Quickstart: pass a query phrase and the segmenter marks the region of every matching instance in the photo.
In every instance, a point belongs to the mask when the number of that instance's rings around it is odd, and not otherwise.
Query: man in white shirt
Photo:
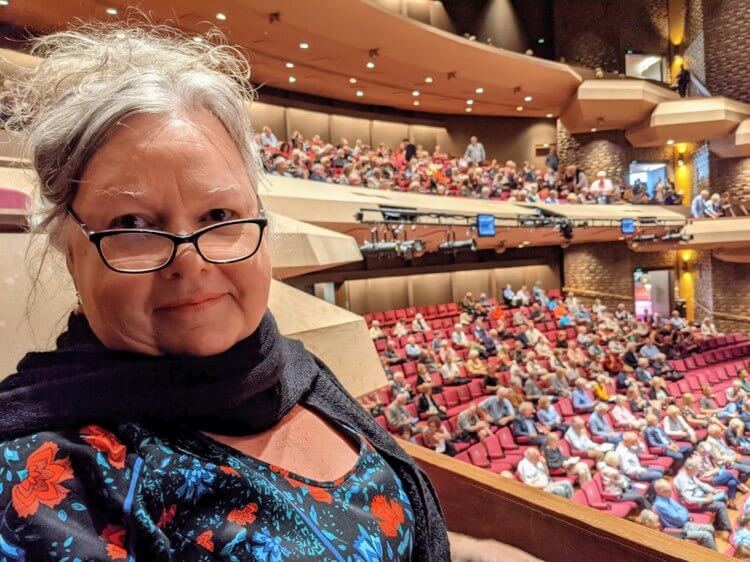
[[[597,173],[597,179],[589,186],[589,190],[592,195],[595,196],[600,203],[608,203],[612,196],[614,188],[611,180],[607,178],[607,172],[602,170]]]
[[[674,405],[670,405],[666,411],[666,415],[662,421],[664,432],[672,439],[678,441],[689,441],[694,444],[698,441],[694,429],[688,423],[680,413],[678,407]]]
[[[605,453],[612,450],[614,446],[610,443],[606,443],[598,444],[591,440],[585,427],[585,422],[582,417],[577,416],[572,419],[570,428],[565,433],[564,437],[574,451],[582,453],[586,456],[597,461],[601,460]]]
[[[621,426],[627,429],[639,431],[644,428],[646,424],[646,420],[637,418],[635,416],[629,408],[627,404],[627,397],[619,393],[615,398],[615,405],[611,411],[611,415],[617,426]]]
[[[463,326],[459,323],[454,325],[454,330],[451,335],[451,339],[454,346],[459,347],[468,348],[470,344],[465,334]]]
[[[478,139],[476,136],[472,136],[468,145],[465,151],[464,158],[472,161],[478,164],[486,160],[486,156],[485,149],[482,143],[478,143]]]
[[[380,326],[380,322],[377,320],[373,320],[370,329],[369,328],[370,337],[374,340],[386,337]]]
[[[517,472],[520,478],[525,484],[568,499],[573,496],[573,489],[571,484],[567,480],[559,481],[554,481],[550,480],[548,470],[545,463],[536,447],[530,447],[525,453],[517,468]]]
[[[623,436],[622,442],[616,447],[615,451],[618,455],[620,460],[620,470],[627,476],[633,480],[644,482],[651,482],[664,476],[664,469],[654,467],[648,468],[641,465],[638,455],[640,448],[637,434],[630,432],[626,432]]]
[[[699,463],[697,459],[692,458],[687,460],[683,468],[675,477],[674,485],[678,492],[681,500],[686,503],[699,505],[705,510],[715,513],[714,527],[718,530],[732,531],[731,523],[728,516],[727,499],[725,494],[716,490],[708,484],[701,481],[697,476]]]
[[[709,449],[711,457],[715,464],[720,465],[730,463],[732,468],[738,471],[741,479],[750,476],[750,463],[741,461],[741,457],[725,442],[723,428],[715,423],[708,426],[708,435],[704,442]]]

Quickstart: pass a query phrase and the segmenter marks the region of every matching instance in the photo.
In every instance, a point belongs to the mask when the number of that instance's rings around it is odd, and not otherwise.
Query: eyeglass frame
[[[183,244],[192,244],[198,254],[206,262],[218,265],[223,265],[235,263],[249,259],[257,253],[261,245],[264,232],[268,225],[268,219],[265,214],[265,210],[261,205],[258,217],[254,218],[237,219],[218,223],[204,227],[186,235],[181,235],[159,230],[138,228],[128,229],[108,229],[97,231],[90,230],[87,224],[79,218],[71,206],[67,208],[67,212],[81,228],[91,243],[95,245],[102,261],[110,269],[118,273],[131,274],[151,273],[162,270],[171,265],[177,254],[178,247]],[[101,239],[124,233],[152,234],[171,240],[173,249],[170,258],[163,264],[154,268],[132,271],[124,271],[116,268],[109,263],[101,248]],[[258,243],[252,253],[245,257],[218,261],[207,258],[202,252],[197,242],[200,236],[215,229],[234,224],[257,224],[260,229]]]

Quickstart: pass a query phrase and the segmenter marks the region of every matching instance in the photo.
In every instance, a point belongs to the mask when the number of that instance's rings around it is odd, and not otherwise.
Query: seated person
[[[557,409],[552,404],[552,399],[548,396],[542,396],[539,400],[537,406],[537,419],[552,431],[559,431],[564,433],[568,430],[569,425],[563,422],[563,418]]]
[[[594,396],[597,400],[605,402],[609,402],[614,401],[614,397],[611,396],[607,388],[607,376],[603,374],[596,375],[595,383],[592,387],[592,391]]]
[[[645,413],[650,408],[649,403],[641,394],[639,387],[636,385],[630,385],[626,392],[626,396],[630,410],[634,413],[641,414]]]
[[[424,384],[418,385],[417,390],[418,394],[417,407],[418,414],[424,414],[430,416],[436,416],[442,419],[447,419],[447,411],[446,407],[437,403],[432,394],[432,388],[429,384]]]
[[[454,329],[451,335],[451,340],[454,347],[465,348],[470,348],[470,343],[464,331],[463,325],[459,323],[454,325]]]
[[[383,410],[384,406],[376,392],[372,392],[358,398],[358,401],[363,408],[374,417],[376,417],[383,414]]]
[[[488,372],[484,375],[483,380],[484,387],[486,392],[495,392],[500,385],[500,383],[497,372],[498,368],[494,365],[488,364],[487,368]]]
[[[411,416],[405,406],[410,396],[405,393],[401,393],[385,408],[385,415],[388,425],[392,428],[398,431],[402,438],[409,440],[419,431],[416,425],[419,420]]]
[[[414,318],[412,322],[412,332],[420,332],[424,333],[432,330],[431,328],[421,313],[417,313]]]
[[[680,410],[677,406],[672,404],[666,408],[666,415],[662,422],[664,431],[670,438],[676,441],[688,441],[694,444],[697,442],[697,436],[693,429],[681,414]]]
[[[474,315],[474,311],[476,304],[472,292],[467,292],[463,298],[460,302],[460,308],[464,311]]]
[[[432,416],[427,420],[427,424],[422,434],[422,436],[425,446],[439,453],[445,454],[449,456],[455,456],[456,450],[450,433],[443,425],[439,416]]]
[[[744,513],[738,521],[738,529],[734,534],[732,541],[739,552],[735,552],[735,557],[741,556],[746,557],[750,556],[750,514]]]
[[[444,385],[451,386],[461,385],[470,382],[469,377],[463,377],[458,366],[451,357],[447,357],[446,361],[442,366],[440,370]]]
[[[381,354],[381,355],[389,365],[395,365],[404,363],[406,360],[399,355],[395,348],[395,342],[389,339],[387,342],[386,348]]]
[[[559,367],[555,371],[555,376],[550,381],[548,391],[553,394],[559,397],[569,397],[571,394],[571,389],[567,379],[565,368]]]
[[[384,332],[382,331],[380,323],[378,320],[372,320],[371,326],[369,330],[370,336],[373,340],[375,340],[386,337]]]
[[[644,436],[648,446],[660,449],[663,451],[656,454],[668,456],[674,460],[673,470],[677,471],[692,453],[692,446],[686,443],[680,444],[676,443],[665,431],[659,424],[659,417],[653,414],[647,414],[646,419],[647,425],[644,431]]]
[[[750,455],[750,440],[745,434],[747,424],[741,419],[736,418],[731,420],[725,433],[727,443],[737,452],[743,455]],[[750,401],[744,404],[750,408]]]
[[[585,483],[592,479],[589,467],[586,463],[581,461],[579,457],[566,456],[561,448],[559,436],[555,433],[548,433],[545,438],[545,443],[542,450],[548,469],[562,469],[569,475],[576,476],[579,483]]]
[[[396,371],[393,376],[390,386],[391,394],[394,399],[399,394],[404,392],[407,396],[409,402],[414,397],[414,393],[410,384],[406,382],[404,373],[400,371]]]
[[[694,395],[691,393],[683,393],[681,400],[681,406],[680,413],[683,417],[693,429],[703,429],[707,428],[712,419],[716,419],[715,417],[700,413],[696,408]]]
[[[422,363],[417,363],[417,377],[416,382],[417,386],[424,384],[432,385],[433,379],[426,364]],[[436,388],[432,388],[434,392],[440,392]]]
[[[586,429],[584,418],[577,416],[571,420],[571,425],[564,435],[565,438],[573,450],[584,454],[588,457],[597,461],[602,459],[604,454],[613,449],[613,445],[609,443],[598,444],[591,440]]]
[[[529,443],[538,446],[544,445],[544,436],[541,430],[537,427],[534,412],[534,407],[531,402],[523,402],[518,409],[518,413],[511,425],[511,431],[516,439],[523,438],[518,442]]]
[[[466,409],[461,412],[457,418],[457,426],[464,436],[475,438],[481,441],[492,435],[489,425],[491,420],[488,414],[476,403],[469,403]]]
[[[674,398],[667,393],[666,384],[661,377],[653,377],[650,384],[650,388],[647,394],[649,398],[652,402],[656,402],[656,407],[663,409],[674,402]]]
[[[699,401],[699,412],[704,415],[715,416],[722,411],[713,397],[712,390],[709,385],[703,385],[701,388],[701,397]]]
[[[591,413],[594,409],[594,403],[587,391],[587,384],[585,378],[578,378],[575,382],[575,389],[572,391],[571,396],[573,407],[576,413]]]
[[[502,292],[502,297],[504,302],[506,306],[511,306],[515,295],[511,285],[507,284]]]
[[[738,491],[747,492],[748,488],[738,478],[735,472],[727,468],[723,465],[717,465],[712,456],[710,449],[704,441],[697,445],[695,454],[691,458],[695,459],[698,463],[697,476],[700,480],[713,486],[727,486],[727,504],[730,509],[738,509],[735,500]]]
[[[626,390],[633,382],[632,374],[634,370],[628,365],[623,365],[616,375],[615,379],[616,385],[616,390],[621,391]]]
[[[679,538],[687,540],[693,540],[710,549],[717,550],[715,539],[715,528],[709,524],[697,524],[692,521],[688,510],[682,505],[671,497],[671,485],[667,480],[659,479],[654,484],[656,496],[651,511],[641,512],[640,520],[643,524],[652,528],[659,529],[660,524],[666,529],[677,529]]]
[[[539,451],[536,447],[529,447],[524,454],[524,457],[519,464],[517,468],[517,472],[521,481],[528,485],[568,499],[572,497],[573,493],[573,487],[567,480],[559,481],[552,481],[549,476],[549,471]]]
[[[407,343],[404,349],[407,359],[411,360],[415,360],[419,359],[422,353],[422,348],[417,344],[414,336],[408,336]]]
[[[673,369],[671,365],[666,361],[666,357],[663,353],[656,356],[656,358],[650,363],[655,375],[670,381],[678,381],[685,377]]]
[[[717,465],[724,465],[728,468],[732,468],[736,470],[740,473],[740,479],[745,482],[750,476],[750,463],[743,461],[740,455],[729,447],[723,436],[724,432],[720,426],[716,424],[711,424],[708,428],[708,436],[704,442],[709,449],[712,458]]]
[[[535,402],[539,400],[543,396],[543,392],[538,382],[538,376],[533,373],[529,373],[525,382],[524,383],[524,392],[526,396],[527,400]]]
[[[633,414],[628,405],[626,396],[619,394],[615,397],[615,405],[611,411],[611,415],[617,426],[623,427],[627,430],[641,431],[646,425],[646,420],[638,418]]]
[[[644,385],[649,385],[653,377],[652,373],[649,370],[649,360],[643,356],[638,359],[638,365],[635,371],[636,380]]]
[[[710,485],[698,479],[698,470],[699,460],[690,457],[674,479],[674,486],[678,493],[681,502],[700,506],[703,510],[715,513],[714,525],[717,530],[732,532],[732,528],[727,509],[727,498],[725,494],[716,490]]]
[[[392,329],[392,333],[394,337],[403,337],[408,335],[409,333],[404,324],[402,320],[398,320]]]
[[[487,412],[491,420],[491,424],[502,427],[509,425],[515,419],[516,415],[515,409],[508,398],[509,390],[505,387],[498,387],[494,396],[491,396],[479,403],[483,410]]]
[[[616,452],[610,451],[605,454],[604,459],[597,464],[597,469],[600,473],[602,477],[602,491],[607,494],[613,494],[618,497],[616,501],[621,502],[632,501],[636,503],[639,509],[650,509],[651,505],[644,492],[636,488],[628,477],[620,471],[620,459]]]
[[[473,377],[481,377],[487,375],[488,371],[487,366],[485,363],[480,357],[479,351],[473,349],[468,352],[466,363],[464,365],[468,374]]]
[[[620,461],[620,470],[632,480],[643,482],[651,482],[663,477],[665,470],[661,467],[646,467],[641,464],[638,454],[642,451],[637,434],[630,432],[624,432],[622,440],[615,450],[619,457]]]
[[[622,434],[614,430],[606,417],[609,408],[607,404],[599,402],[595,407],[589,419],[588,426],[593,436],[603,438],[607,442],[616,445],[622,440]]]

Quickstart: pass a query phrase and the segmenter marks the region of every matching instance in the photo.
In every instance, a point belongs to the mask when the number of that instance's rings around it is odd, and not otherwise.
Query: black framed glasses
[[[102,260],[109,268],[117,272],[131,274],[155,272],[169,266],[176,256],[178,246],[182,244],[192,244],[198,253],[205,261],[215,264],[230,264],[248,259],[255,255],[259,249],[268,220],[262,207],[257,218],[238,219],[214,224],[185,235],[180,235],[152,229],[110,229],[92,232],[70,207],[67,212],[79,225],[91,243],[96,246]]]

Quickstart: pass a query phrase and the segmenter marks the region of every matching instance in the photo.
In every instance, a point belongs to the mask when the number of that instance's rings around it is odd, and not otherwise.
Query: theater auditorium
[[[238,0],[0,0],[0,561],[152,560],[157,561],[652,561],[750,559],[750,3],[743,0]]]

